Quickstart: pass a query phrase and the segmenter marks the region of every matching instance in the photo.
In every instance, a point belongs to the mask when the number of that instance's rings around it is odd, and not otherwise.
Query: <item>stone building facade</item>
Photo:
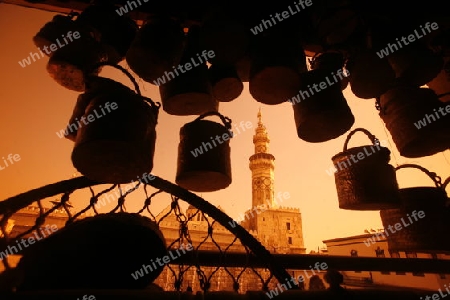
[[[327,247],[329,255],[362,257],[401,258],[445,259],[446,260],[450,259],[450,254],[445,252],[424,253],[411,251],[395,251],[389,250],[389,245],[383,229],[371,233],[331,239],[322,241]],[[449,283],[450,274],[437,274],[416,272],[360,271],[342,271],[344,278],[344,285],[349,287],[370,288],[376,288],[382,286],[424,289],[434,291],[441,289],[444,291],[444,285]]]

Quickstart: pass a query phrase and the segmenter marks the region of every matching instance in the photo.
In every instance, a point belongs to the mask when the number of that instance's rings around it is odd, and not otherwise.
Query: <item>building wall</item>
[[[299,210],[291,209],[269,209],[262,212],[255,217],[257,221],[257,237],[265,247],[273,253],[280,253],[301,254],[305,253],[302,231],[302,222]]]
[[[348,282],[356,282],[358,278],[362,280],[367,279],[371,279],[374,284],[393,286],[417,288],[429,289],[435,291],[442,287],[450,282],[450,274],[429,274],[404,272],[370,272],[364,271],[360,272],[348,271],[344,271],[343,274],[348,280]],[[381,235],[375,236],[372,234],[367,234],[356,236],[323,241],[327,246],[329,255],[354,256],[365,257],[387,257],[393,257],[406,258],[407,254],[404,252],[390,253],[388,249],[388,241]],[[417,256],[417,258],[432,258],[432,255],[427,253],[412,253],[407,256]],[[435,258],[444,259],[450,259],[450,255],[438,254]],[[375,237],[373,244],[367,239]]]
[[[37,206],[28,206],[28,207],[21,209],[10,218],[14,223],[14,225],[11,232],[9,233],[11,237],[15,237],[18,234],[28,230],[35,225],[37,216],[40,210]],[[47,216],[44,223],[41,227],[45,227],[47,225],[56,225],[57,228],[60,229],[64,227],[67,220],[67,214],[62,210],[56,210]],[[48,209],[44,207],[44,213],[48,211]]]

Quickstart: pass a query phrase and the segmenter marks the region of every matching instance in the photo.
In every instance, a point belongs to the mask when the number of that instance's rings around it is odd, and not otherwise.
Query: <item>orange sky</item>
[[[73,144],[70,140],[57,138],[56,132],[65,128],[79,93],[65,89],[52,80],[45,69],[48,58],[43,58],[22,69],[18,62],[37,50],[31,39],[44,24],[52,19],[52,13],[0,3],[0,65],[3,69],[0,73],[0,158],[13,154],[20,154],[20,160],[0,171],[0,200],[28,190],[69,178],[75,171],[70,158]],[[257,110],[262,107],[263,120],[271,138],[270,151],[275,157],[275,192],[290,192],[291,198],[283,201],[282,206],[301,208],[305,246],[308,251],[322,246],[322,240],[360,234],[366,229],[382,227],[378,210],[370,212],[339,210],[334,179],[324,171],[332,165],[331,157],[342,150],[346,135],[324,143],[307,143],[296,136],[292,105],[288,103],[272,106],[260,104],[249,95],[247,82],[244,91],[240,97],[232,102],[220,104],[219,112],[231,118],[234,124],[251,121],[254,128],[239,133],[230,141],[233,183],[226,189],[216,192],[201,194],[205,199],[218,206],[235,219],[251,206],[251,174],[248,167],[249,157],[253,152],[252,138],[257,122]],[[400,156],[376,111],[373,100],[357,99],[347,87],[344,94],[356,119],[353,128],[364,126],[381,140],[388,140],[388,147],[392,151],[391,164],[395,166],[405,163],[417,163],[445,178],[449,175],[449,151],[425,158],[409,159]],[[175,178],[180,127],[196,118],[196,116],[181,117],[169,115],[161,109],[158,121],[153,173],[174,183]],[[403,170],[398,172],[400,187],[419,186],[429,186],[433,183],[418,170]],[[158,89],[154,85],[138,80],[143,94],[156,101],[160,101]],[[105,68],[100,75],[120,81],[131,87],[127,79],[117,70]],[[359,133],[351,139],[350,147],[369,144],[369,140]],[[73,199],[72,204],[79,208],[81,199]],[[131,205],[126,207],[130,211],[136,211],[137,207]],[[164,207],[155,206],[156,212]]]

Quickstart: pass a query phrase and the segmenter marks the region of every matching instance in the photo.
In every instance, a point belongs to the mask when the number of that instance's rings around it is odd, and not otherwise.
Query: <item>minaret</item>
[[[262,119],[261,110],[257,113],[258,123],[253,139],[255,153],[249,157],[250,162],[249,166],[252,173],[252,208],[246,211],[241,223],[244,228],[255,233],[257,238],[267,249],[273,253],[281,253],[304,254],[306,250],[303,245],[302,220],[300,210],[297,208],[282,207],[279,203],[285,200],[278,197],[279,193],[275,199],[274,186],[274,162],[275,158],[272,154],[268,153],[270,140]],[[286,192],[288,195],[287,200],[291,196]]]
[[[276,208],[277,206],[274,200],[274,162],[275,158],[272,154],[268,153],[270,140],[267,132],[262,120],[261,110],[260,109],[257,115],[258,119],[258,123],[253,140],[255,152],[249,159],[250,161],[249,166],[252,173],[252,206],[256,207],[264,205],[267,208]]]

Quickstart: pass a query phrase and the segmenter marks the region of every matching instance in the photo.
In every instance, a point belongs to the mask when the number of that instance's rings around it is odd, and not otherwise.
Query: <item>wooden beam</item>
[[[309,270],[317,263],[326,263],[329,269],[335,269],[341,271],[386,271],[409,272],[437,273],[450,274],[450,260],[434,259],[404,258],[391,258],[359,257],[324,255],[296,254],[273,254],[274,259],[283,267],[287,269]],[[265,268],[265,263],[253,255],[248,257],[246,253],[230,253],[222,254],[218,252],[199,250],[200,251],[187,253],[174,260],[171,264],[183,264],[194,265],[197,263],[202,266],[227,267],[242,267],[247,266],[257,268]]]

